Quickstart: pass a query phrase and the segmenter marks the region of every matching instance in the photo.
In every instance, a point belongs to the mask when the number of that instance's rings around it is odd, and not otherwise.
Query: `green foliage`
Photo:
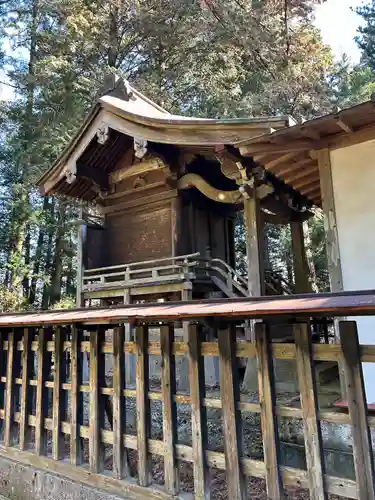
[[[356,11],[363,19],[363,24],[358,29],[359,35],[355,38],[362,52],[362,57],[363,63],[373,71],[375,70],[375,0],[363,2],[365,3],[356,9]]]
[[[75,307],[76,305],[76,298],[72,296],[66,295],[61,299],[53,304],[52,309],[70,309]]]
[[[336,63],[329,76],[329,86],[331,90],[331,94],[330,98],[333,104],[341,108],[349,107],[368,100],[375,90],[375,77],[373,72],[370,67],[362,64],[353,66],[347,56],[343,56],[340,61]]]
[[[26,306],[24,298],[17,293],[17,291],[12,290],[3,285],[0,285],[0,313],[21,311]]]

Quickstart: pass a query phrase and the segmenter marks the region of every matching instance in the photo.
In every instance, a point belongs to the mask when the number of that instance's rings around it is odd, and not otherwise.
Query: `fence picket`
[[[324,487],[323,454],[321,431],[318,419],[318,405],[316,389],[314,364],[312,354],[312,349],[311,336],[307,324],[295,324],[293,328],[294,337],[296,348],[296,361],[301,401],[304,429],[304,436],[306,457],[310,496],[310,500],[322,500],[327,499],[327,494]]]
[[[35,437],[35,450],[37,455],[46,455],[47,437],[44,422],[48,412],[48,397],[45,385],[48,374],[48,369],[46,355],[46,342],[52,335],[52,329],[39,328],[38,333],[38,339],[37,358],[38,362],[36,396],[36,414]]]
[[[280,471],[280,460],[279,439],[277,426],[276,405],[276,397],[274,381],[273,366],[269,334],[266,325],[259,323],[255,323],[255,339],[257,359],[259,398],[259,402],[261,410],[261,420],[264,458],[266,473],[266,479],[267,495],[270,500],[279,500],[283,498],[283,489]]]
[[[138,472],[138,481],[141,486],[149,486],[151,479],[151,475],[150,460],[148,446],[150,420],[148,392],[149,379],[148,372],[149,365],[148,362],[148,325],[136,326],[136,405],[137,427]]]
[[[70,367],[71,379],[71,412],[70,435],[70,459],[72,465],[80,465],[82,462],[82,444],[80,434],[80,425],[82,424],[83,410],[82,394],[79,390],[79,385],[81,381],[82,373],[82,366],[80,348],[82,331],[72,324],[71,331],[71,363]]]
[[[206,411],[203,405],[203,400],[205,392],[204,387],[204,361],[201,355],[200,344],[198,336],[198,327],[194,324],[188,324],[188,351],[187,355],[189,366],[189,380],[191,400],[192,443],[192,450],[194,477],[194,489],[196,500],[210,500],[209,471],[204,450],[207,442],[206,433]]]
[[[90,383],[90,394],[89,415],[90,419],[89,428],[89,462],[91,472],[97,473],[103,470],[104,455],[100,432],[103,425],[103,416],[102,405],[100,390],[100,346],[104,336],[104,330],[100,326],[97,331],[90,331],[90,357],[89,361],[90,365],[89,369]]]
[[[23,347],[22,356],[22,378],[21,391],[20,414],[20,441],[19,445],[21,451],[27,449],[29,438],[28,416],[31,411],[32,403],[32,392],[28,385],[33,371],[31,350],[32,336],[32,330],[25,327],[22,342]]]
[[[343,365],[347,390],[347,398],[349,413],[351,419],[353,436],[353,451],[358,497],[362,499],[371,500],[375,500],[374,483],[374,464],[371,440],[367,419],[367,405],[364,385],[362,368],[360,360],[360,351],[357,327],[355,321],[344,321],[339,323],[340,331],[340,335],[343,357]]]
[[[161,353],[161,364],[162,370],[161,375],[163,406],[163,435],[165,447],[164,467],[165,473],[165,485],[167,492],[174,495],[178,493],[179,487],[179,475],[175,447],[177,435],[177,422],[176,407],[172,397],[175,392],[175,364],[172,352],[174,337],[174,330],[173,326],[169,324],[161,327],[160,331]]]
[[[15,438],[14,431],[14,423],[13,419],[14,415],[15,391],[16,387],[15,388],[16,365],[17,362],[16,357],[15,347],[17,339],[16,340],[17,331],[11,330],[8,335],[7,369],[6,382],[5,418],[4,446],[12,446]]]
[[[120,479],[128,475],[127,458],[126,449],[124,448],[123,435],[125,432],[125,400],[123,396],[123,390],[125,387],[125,357],[124,350],[125,330],[124,326],[114,328],[112,340],[113,344],[113,470],[116,477]]]
[[[222,404],[222,410],[224,441],[224,446],[226,462],[226,472],[229,498],[235,500],[245,500],[247,497],[245,477],[241,468],[240,460],[242,443],[240,423],[240,417],[237,404],[239,400],[239,382],[237,377],[238,369],[236,362],[235,345],[236,347],[236,334],[234,325],[230,325],[229,328],[219,328],[218,333],[219,360],[220,376],[220,389]]]

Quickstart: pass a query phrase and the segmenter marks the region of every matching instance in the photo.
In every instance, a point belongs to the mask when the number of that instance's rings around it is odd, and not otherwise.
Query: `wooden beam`
[[[212,200],[217,202],[231,204],[242,203],[242,194],[238,190],[226,191],[219,190],[209,184],[202,176],[193,173],[189,173],[180,178],[178,182],[178,189],[181,190],[189,189],[194,187],[197,189],[208,198]]]
[[[372,140],[375,138],[375,126],[371,125],[363,128],[355,132],[349,133],[344,133],[340,135],[328,140],[326,145],[331,151],[337,149],[354,145]]]
[[[278,168],[275,172],[273,172],[275,176],[279,177],[283,177],[287,174],[289,174],[288,178],[293,176],[293,172],[297,171],[306,165],[308,165],[312,161],[310,157],[304,157],[299,160],[293,163],[286,166],[279,166],[282,168]]]
[[[278,155],[265,153],[261,153],[263,154],[260,154],[253,156],[253,161],[261,164],[264,165],[270,161],[278,158]]]
[[[241,155],[246,156],[254,156],[255,154],[268,153],[286,153],[294,151],[296,152],[300,151],[304,151],[312,149],[316,149],[316,143],[313,141],[301,140],[297,139],[297,140],[292,141],[285,144],[271,144],[267,142],[250,143],[250,144],[243,146],[239,148]]]
[[[294,189],[295,189],[300,192],[300,193],[310,197],[310,193],[313,192],[320,192],[320,188],[319,181],[314,178],[312,179],[308,179],[304,182],[297,186],[293,185]],[[312,191],[310,189],[311,187]]]
[[[292,249],[294,266],[295,284],[296,293],[308,293],[312,292],[309,280],[309,269],[306,256],[303,227],[303,222],[299,221],[292,221],[290,225],[291,227],[291,231]]]
[[[168,169],[169,168],[160,158],[155,157],[148,159],[144,160],[139,163],[131,165],[128,165],[109,174],[109,182],[112,184],[116,184],[126,179],[146,173],[151,171],[158,170]]]
[[[176,197],[178,193],[176,189],[171,189],[161,193],[155,194],[147,196],[147,194],[143,197],[109,206],[104,207],[100,207],[101,214],[106,215],[110,215],[118,212],[135,208],[139,207],[143,210],[146,200],[148,204],[162,204]]]
[[[343,119],[338,116],[336,116],[335,119],[336,124],[345,132],[349,134],[354,132],[354,131]]]
[[[310,196],[310,193],[317,193],[320,188],[319,180],[316,180],[316,181],[312,183],[307,185],[300,189],[301,193],[302,193],[307,196]]]
[[[308,184],[316,180],[319,182],[319,173],[317,168],[313,168],[315,169],[308,169],[303,175],[301,174],[295,178],[291,179],[291,183],[293,187],[293,188],[298,190],[299,188]]]
[[[109,179],[108,174],[99,168],[95,168],[91,166],[81,163],[77,163],[77,178],[84,178],[92,182],[100,187],[104,191],[108,190],[109,186]]]
[[[322,201],[322,205],[325,221],[325,226],[328,267],[330,277],[331,291],[338,292],[343,290],[343,281],[338,236],[336,218],[335,204],[330,156],[330,152],[327,148],[318,150],[318,161],[320,180],[320,185]]]
[[[289,162],[296,158],[299,154],[295,152],[289,152],[269,161],[263,163],[264,167],[268,170],[271,170],[277,166],[281,165],[280,164]]]
[[[261,208],[268,210],[273,213],[277,214],[278,217],[282,217],[287,223],[292,220],[305,220],[309,219],[312,215],[310,211],[298,212],[293,210],[286,205],[282,201],[278,200],[271,196],[270,196],[265,199],[261,201]]]
[[[262,260],[260,244],[263,239],[261,235],[262,227],[262,221],[259,202],[256,198],[251,198],[247,199],[244,199],[244,214],[245,230],[246,246],[248,273],[248,285],[249,295],[253,297],[261,296],[264,288],[264,281]]]
[[[219,190],[210,185],[204,178],[197,174],[189,173],[180,178],[177,185],[179,190],[189,189],[194,187],[197,189],[208,198],[219,203],[234,204],[242,204],[243,200],[243,196],[239,190],[225,191]],[[264,198],[270,194],[273,190],[272,186],[264,185],[256,187],[256,194],[257,198]],[[253,190],[246,185],[243,186],[246,191],[250,190],[251,195],[253,194]]]
[[[314,131],[311,127],[303,128],[303,126],[302,126],[299,131],[301,136],[304,137],[311,139],[315,141],[319,141],[321,138],[319,131],[315,130]]]
[[[302,194],[306,196],[310,199],[316,199],[314,198],[319,197],[319,199],[321,199],[320,196],[321,192],[320,191],[320,187],[316,187],[315,189],[307,194],[301,192]]]
[[[315,172],[318,178],[318,166],[316,162],[315,163],[310,160],[310,163],[308,162],[289,174],[284,176],[283,177],[284,182],[288,183],[296,181],[299,179],[303,178],[303,177],[312,173]]]

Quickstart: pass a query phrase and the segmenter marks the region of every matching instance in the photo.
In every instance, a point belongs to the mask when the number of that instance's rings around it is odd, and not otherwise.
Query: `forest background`
[[[375,89],[375,0],[365,2],[357,11],[363,20],[356,41],[361,51],[360,63],[354,64],[345,56],[335,61],[329,46],[324,44],[320,33],[313,23],[314,8],[321,0],[105,0],[0,0],[0,73],[12,90],[11,100],[0,102],[0,311],[71,306],[75,299],[77,229],[73,222],[78,217],[78,204],[72,200],[40,196],[35,184],[41,174],[48,169],[74,134],[98,95],[105,75],[111,72],[128,79],[132,85],[172,113],[205,117],[246,117],[264,115],[289,114],[300,121],[367,100]],[[305,242],[307,246],[311,281],[314,290],[328,290],[323,221],[318,209],[315,215],[305,226]],[[266,225],[267,268],[293,282],[290,231],[288,227]],[[238,218],[236,240],[240,266],[245,252],[241,217]]]

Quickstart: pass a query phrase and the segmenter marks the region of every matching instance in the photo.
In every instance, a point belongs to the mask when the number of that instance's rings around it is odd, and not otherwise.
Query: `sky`
[[[324,42],[332,47],[334,57],[339,58],[344,52],[351,58],[353,62],[358,62],[360,55],[359,51],[353,39],[356,34],[356,30],[361,21],[360,17],[351,10],[362,4],[364,0],[326,0],[326,2],[316,8],[315,17],[315,25],[321,30]],[[6,100],[11,98],[12,94],[11,88],[0,83],[0,99]],[[0,81],[5,81],[4,75],[0,72]]]
[[[354,62],[358,62],[360,55],[359,51],[353,39],[356,35],[356,31],[361,22],[361,18],[351,9],[362,5],[364,0],[328,0],[316,8],[315,17],[315,25],[321,30],[324,42],[331,46],[335,57],[339,58],[342,53],[346,53]]]

